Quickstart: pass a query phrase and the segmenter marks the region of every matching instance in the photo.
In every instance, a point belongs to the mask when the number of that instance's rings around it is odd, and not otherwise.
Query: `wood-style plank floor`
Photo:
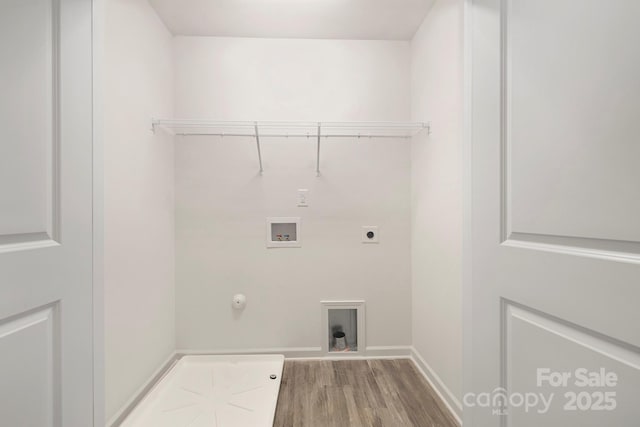
[[[274,427],[367,427],[372,426],[383,427],[457,427],[456,423],[435,393],[410,360],[406,359],[392,360],[314,361],[286,361],[285,363],[275,418]]]

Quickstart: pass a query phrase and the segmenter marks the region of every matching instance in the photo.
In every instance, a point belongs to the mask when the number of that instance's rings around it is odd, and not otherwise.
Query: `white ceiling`
[[[416,32],[434,0],[149,0],[169,29],[175,35],[249,37],[286,38],[409,40]]]

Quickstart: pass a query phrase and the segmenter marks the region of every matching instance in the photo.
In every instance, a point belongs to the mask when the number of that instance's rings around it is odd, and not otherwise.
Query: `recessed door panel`
[[[55,196],[57,182],[55,175],[57,167],[54,163],[57,141],[57,112],[56,65],[59,59],[57,55],[57,6],[55,0],[4,0],[0,6],[0,85],[0,130],[0,244],[13,243],[38,239],[54,238]]]
[[[55,306],[11,317],[0,324],[0,395],[0,410],[2,426],[29,426],[50,427],[55,425],[55,415],[60,409],[54,399],[54,388],[58,377],[56,371],[58,366],[56,361],[57,355],[55,350],[58,346],[55,321]]]
[[[640,387],[640,350],[608,339],[583,328],[519,307],[507,305],[505,315],[507,325],[503,343],[506,350],[505,388],[510,394],[511,402],[507,417],[509,427],[539,427],[552,418],[557,425],[589,427],[600,427],[606,425],[626,426],[630,420],[640,419],[640,408],[637,404],[636,394]]]
[[[507,211],[510,222],[510,232],[616,241],[640,242],[640,195],[637,172],[640,149],[637,127],[640,108],[640,50],[637,45],[640,33],[636,18],[640,15],[640,2],[629,1],[509,0],[504,7],[505,24],[504,28],[505,102],[503,119],[505,123]]]

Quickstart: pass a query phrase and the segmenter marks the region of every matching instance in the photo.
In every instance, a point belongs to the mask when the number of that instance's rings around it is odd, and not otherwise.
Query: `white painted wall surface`
[[[412,149],[412,240],[413,346],[455,398],[461,401],[462,391],[461,261],[462,231],[462,192],[461,188],[462,166],[463,79],[462,0],[437,0],[412,43],[412,70],[413,120],[431,120],[434,134],[414,138]]]
[[[326,121],[353,120],[410,120],[409,43],[389,41],[366,41],[189,37],[176,37],[174,44],[176,83],[176,118],[205,118],[221,120],[322,120]]]
[[[171,56],[171,36],[146,0],[109,0],[106,5],[105,100],[105,279],[106,417],[111,418],[166,359],[175,349],[174,288],[174,150],[171,138],[163,135],[155,136],[149,130],[152,117],[171,117],[173,104],[172,94],[173,70]]]
[[[343,299],[366,299],[368,346],[411,345],[410,234],[410,143],[406,141],[335,141],[322,144],[321,177],[315,177],[315,143],[310,141],[267,141],[263,142],[264,176],[259,176],[255,143],[252,139],[176,138],[176,297],[177,339],[178,349],[242,349],[287,347],[319,349],[322,340],[320,300]],[[408,120],[410,116],[410,51],[408,42],[181,38],[175,38],[176,94],[176,117],[239,120]],[[265,218],[273,216],[302,216],[303,247],[299,249],[265,249]],[[361,244],[362,225],[380,225],[380,245]],[[241,314],[231,309],[231,297],[237,293],[247,294],[247,307]],[[309,189],[309,208],[296,208],[296,193],[299,188]]]

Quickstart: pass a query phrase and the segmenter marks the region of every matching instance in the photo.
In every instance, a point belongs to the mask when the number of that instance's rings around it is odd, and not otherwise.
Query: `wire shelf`
[[[316,173],[320,174],[319,164],[321,140],[331,138],[352,138],[363,139],[367,138],[408,139],[424,131],[430,134],[430,124],[423,122],[303,122],[257,121],[219,121],[197,120],[153,120],[152,125],[153,131],[162,130],[172,135],[185,136],[255,137],[261,174],[263,170],[260,144],[262,138],[307,138],[317,141],[317,150]]]
[[[320,136],[326,138],[335,137],[348,138],[352,137],[369,138],[383,137],[388,138],[409,138],[429,129],[429,124],[421,122],[288,122],[266,121],[216,121],[194,120],[153,120],[153,130],[161,129],[173,135],[192,136],[206,135],[221,136],[256,137],[256,126],[261,137],[315,137]]]

